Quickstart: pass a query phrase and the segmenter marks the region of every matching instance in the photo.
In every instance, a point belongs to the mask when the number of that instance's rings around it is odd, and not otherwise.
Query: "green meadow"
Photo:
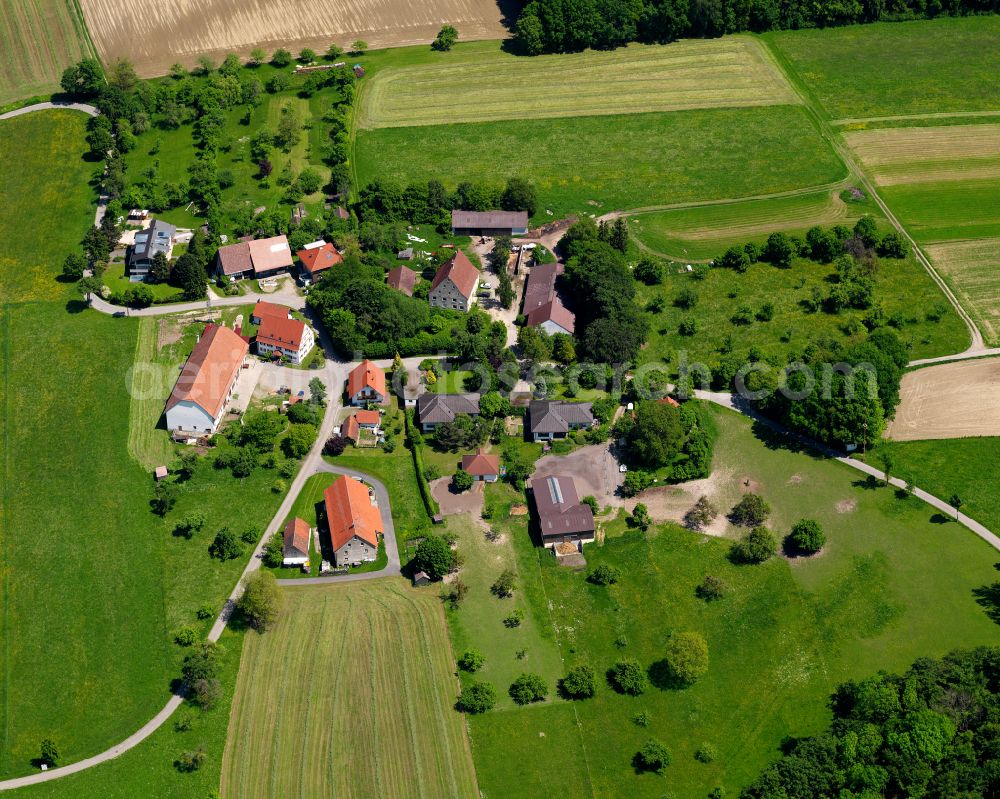
[[[1000,236],[1000,180],[964,180],[933,183],[916,183],[883,187],[878,191],[919,243],[927,243],[958,239],[988,238]]]

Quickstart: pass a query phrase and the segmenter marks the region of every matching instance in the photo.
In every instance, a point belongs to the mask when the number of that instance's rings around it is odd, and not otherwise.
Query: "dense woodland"
[[[588,48],[611,49],[631,42],[664,43],[687,37],[714,37],[737,32],[827,27],[872,22],[1000,12],[1000,0],[827,0],[821,3],[802,0],[532,0],[526,4],[517,21],[515,45],[525,54],[581,51]]]

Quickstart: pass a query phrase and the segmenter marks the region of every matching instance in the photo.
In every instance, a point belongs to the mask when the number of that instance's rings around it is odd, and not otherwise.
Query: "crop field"
[[[452,797],[462,799],[479,794],[463,717],[452,709],[458,690],[452,655],[436,587],[416,592],[397,580],[382,580],[371,583],[287,589],[284,615],[268,634],[246,636],[223,763],[221,793],[225,799],[248,797],[323,796],[364,797]]]
[[[358,124],[365,128],[426,125],[503,120],[635,113],[703,108],[759,106],[796,103],[796,96],[756,40],[744,36],[704,41],[682,41],[666,46],[635,45],[608,52],[593,51],[526,58],[508,55],[497,49],[487,52],[477,51],[475,60],[451,57],[423,65],[379,70],[361,92]]]
[[[174,61],[191,66],[203,53],[219,61],[227,52],[247,52],[256,45],[268,48],[284,47],[294,52],[306,46],[323,53],[332,41],[345,46],[360,38],[373,47],[395,47],[432,41],[443,23],[452,23],[466,40],[504,38],[508,33],[502,22],[505,6],[492,0],[436,0],[432,3],[404,0],[382,3],[371,0],[352,0],[346,3],[313,3],[308,0],[279,0],[275,2],[248,4],[242,0],[158,0],[125,9],[112,0],[81,0],[84,16],[95,40],[95,44],[105,61],[127,56],[134,62],[141,76],[165,74]]]
[[[790,561],[780,557],[760,566],[735,566],[726,557],[728,542],[668,526],[642,534],[619,525],[602,546],[587,546],[588,569],[604,563],[622,568],[622,580],[612,587],[591,586],[581,573],[558,567],[547,553],[535,552],[566,667],[588,662],[600,675],[620,658],[633,658],[649,670],[651,683],[639,697],[620,696],[600,679],[596,698],[572,703],[579,725],[574,736],[572,715],[558,701],[541,708],[492,712],[470,722],[480,783],[486,796],[550,797],[554,795],[657,799],[668,789],[677,796],[704,796],[718,786],[733,796],[778,752],[783,739],[816,733],[829,722],[828,694],[839,681],[904,666],[917,657],[995,641],[997,628],[976,601],[973,591],[995,581],[995,551],[961,526],[936,524],[931,508],[912,498],[900,499],[892,490],[867,488],[852,469],[755,437],[750,420],[714,407],[709,409],[719,429],[713,476],[704,489],[722,511],[737,501],[747,480],[774,508],[770,526],[780,537],[797,518],[816,518],[827,534],[827,545],[818,557]],[[706,676],[684,691],[670,688],[657,678],[664,644],[671,632],[700,631],[708,641],[710,665]],[[633,754],[651,736],[666,743],[674,760],[662,777],[637,774],[630,765]],[[719,576],[728,586],[728,595],[713,604],[695,598],[695,588],[707,573]],[[561,741],[568,758],[553,769],[549,734]],[[711,763],[698,763],[693,754],[705,742],[712,744],[719,754]],[[516,752],[518,769],[502,768]],[[550,778],[537,779],[548,764]]]
[[[846,178],[846,168],[798,106],[779,106],[760,108],[698,110],[675,112],[471,123],[357,131],[355,163],[359,186],[377,178],[390,178],[403,184],[437,177],[451,187],[464,180],[496,182],[517,174],[535,181],[542,205],[538,216],[557,218],[567,213],[646,207],[689,201],[756,196],[805,187],[831,184]]]
[[[939,273],[943,276],[975,321],[986,341],[993,346],[1000,344],[1000,239],[995,238],[928,245],[925,249]]]
[[[893,211],[918,241],[928,243],[959,239],[1000,237],[1000,179],[994,180],[961,180],[907,184],[883,187],[879,193]]]
[[[955,112],[994,111],[1000,106],[1000,84],[995,78],[1000,65],[996,44],[1000,31],[1000,19],[996,15],[854,26],[816,30],[791,31],[765,34],[765,39],[775,48],[780,59],[789,63],[801,82],[830,117],[843,121],[898,115],[922,115]]]
[[[720,255],[727,247],[749,241],[763,241],[770,233],[778,231],[800,235],[814,225],[827,227],[837,224],[851,225],[864,214],[881,216],[873,202],[853,200],[847,192],[824,190],[791,196],[696,206],[636,215],[629,218],[632,236],[645,248],[678,260],[708,260]]]
[[[5,0],[0,5],[0,106],[13,101],[59,90],[61,72],[71,64],[93,53],[87,32],[74,0]]]
[[[843,136],[879,185],[894,185],[904,183],[966,179],[1000,178],[1000,125],[996,124],[891,128],[846,132]]]

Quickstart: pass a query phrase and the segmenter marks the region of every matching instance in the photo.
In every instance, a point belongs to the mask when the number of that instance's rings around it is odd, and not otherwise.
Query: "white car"
[[[619,472],[621,473],[625,473],[629,470],[628,469],[627,465],[623,464],[619,464]]]

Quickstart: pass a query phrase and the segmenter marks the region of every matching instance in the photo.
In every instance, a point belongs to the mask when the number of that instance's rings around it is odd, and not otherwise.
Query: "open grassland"
[[[994,581],[996,552],[961,526],[934,524],[931,509],[914,499],[899,500],[891,489],[868,489],[852,469],[786,447],[781,440],[757,439],[746,418],[712,407],[719,430],[712,478],[703,489],[720,509],[728,510],[749,483],[773,506],[772,527],[780,537],[800,517],[817,519],[826,531],[828,544],[818,557],[791,562],[779,557],[761,566],[735,566],[726,557],[729,543],[668,526],[644,534],[611,525],[605,545],[587,547],[588,568],[604,563],[622,568],[623,579],[613,587],[592,586],[581,573],[559,568],[547,552],[535,551],[566,666],[589,662],[600,675],[620,658],[632,658],[650,669],[651,685],[638,697],[621,696],[602,683],[596,698],[575,703],[559,718],[563,705],[491,713],[472,721],[473,748],[481,784],[486,796],[547,797],[561,795],[655,799],[668,790],[676,796],[705,796],[718,785],[733,796],[777,753],[783,740],[820,731],[829,721],[828,694],[839,681],[903,667],[915,658],[995,641],[997,628],[976,601],[973,590]],[[672,633],[691,630],[706,636],[711,664],[704,678],[685,690],[669,689],[661,679],[664,643]],[[633,754],[651,736],[665,742],[674,758],[664,777],[637,774],[630,765]],[[727,596],[707,604],[694,594],[705,574],[719,575],[728,586]],[[550,730],[568,753],[564,766],[554,768],[548,740]],[[720,753],[712,763],[698,763],[693,754],[706,741]],[[510,751],[518,754],[519,769],[503,769]],[[572,711],[579,717],[579,739],[574,741]],[[648,727],[634,722],[638,713],[646,713]]]
[[[570,117],[704,108],[787,104],[796,102],[796,96],[755,39],[731,37],[707,41],[684,41],[665,46],[634,45],[609,52],[592,51],[527,58],[514,57],[497,49],[479,54],[475,61],[455,58],[424,65],[380,70],[364,87],[360,97],[359,126],[367,128],[425,125],[527,118]]]
[[[974,17],[866,25],[820,30],[791,31],[766,34],[765,39],[777,49],[780,60],[787,60],[802,83],[831,118],[860,119],[892,115],[917,115],[947,112],[995,111],[1000,105],[1000,82],[996,81],[1000,60],[996,43],[1000,33],[1000,18],[993,16]]]
[[[871,201],[843,201],[840,190],[824,190],[790,196],[674,209],[636,215],[629,218],[631,234],[643,247],[678,260],[709,260],[721,255],[730,245],[764,241],[770,233],[781,231],[794,235],[801,235],[814,224],[827,227],[837,224],[852,225],[863,214],[882,215]]]
[[[913,440],[955,438],[975,436],[1000,436],[1000,359],[977,359],[936,365],[909,372],[903,376],[900,391],[901,400],[895,416],[886,432],[887,437],[896,440]]]
[[[479,794],[463,718],[452,709],[457,692],[453,660],[437,589],[413,591],[400,580],[382,580],[373,583],[289,589],[282,619],[265,636],[247,635],[231,716],[222,776],[222,796],[232,799],[239,797],[333,796],[344,797],[471,797]]]
[[[141,75],[163,75],[175,61],[191,66],[203,53],[219,61],[228,52],[246,53],[256,45],[271,49],[283,46],[295,52],[306,46],[323,53],[332,41],[345,46],[360,38],[373,47],[391,47],[432,42],[442,24],[450,23],[459,29],[464,40],[505,38],[507,30],[502,23],[505,5],[494,0],[436,0],[432,3],[407,0],[381,3],[370,0],[319,4],[303,0],[289,0],[252,4],[237,0],[154,0],[144,5],[124,8],[112,0],[81,0],[84,16],[94,36],[95,44],[105,61],[127,56],[135,63]]]
[[[728,109],[456,124],[358,131],[354,160],[359,186],[377,178],[393,179],[403,184],[437,178],[452,186],[462,181],[501,181],[507,176],[520,175],[536,182],[541,204],[539,216],[556,218],[567,213],[644,207],[699,200],[746,197],[832,183],[846,178],[846,169],[800,108],[789,105],[764,108]]]
[[[936,268],[959,298],[964,308],[970,313],[988,344],[995,346],[1000,344],[1000,238],[927,245],[925,250]]]
[[[892,128],[848,132],[844,134],[846,140],[879,185],[890,185],[915,182],[986,178],[1000,178],[1000,124],[973,124],[967,125]]]
[[[883,187],[879,193],[917,241],[928,243],[959,239],[1000,237],[1000,179],[990,180],[962,180],[908,184]]]
[[[86,115],[73,111],[44,111],[0,122],[0,162],[6,164],[0,190],[3,211],[0,215],[0,300],[13,303],[30,301],[66,299],[69,289],[55,281],[65,255],[75,249],[93,221],[93,206],[97,197],[89,183],[96,166],[83,160]]]
[[[672,368],[682,353],[686,353],[689,362],[717,363],[728,350],[743,354],[752,347],[783,362],[789,354],[800,351],[809,342],[825,338],[845,344],[862,340],[866,333],[860,323],[862,311],[831,314],[821,311],[809,313],[802,305],[818,291],[822,297],[829,293],[834,267],[798,259],[786,271],[762,262],[755,264],[744,274],[720,268],[708,268],[701,280],[697,274],[684,271],[669,274],[662,286],[638,286],[640,303],[644,306],[662,298],[663,310],[651,313],[649,342],[639,355],[646,362],[665,362]],[[889,318],[897,315],[899,337],[906,343],[913,358],[930,357],[961,351],[968,345],[968,330],[921,266],[912,260],[901,261],[882,259],[876,281],[876,294]],[[738,310],[746,306],[755,314],[768,302],[773,306],[773,319],[738,325],[732,321]],[[697,293],[697,305],[688,311],[673,304],[685,288]],[[693,335],[680,335],[679,325],[687,317],[695,320],[697,329]],[[941,313],[937,322],[929,317]]]
[[[71,64],[93,53],[89,37],[74,0],[5,0],[0,5],[0,106],[16,100],[57,91],[62,71]]]

